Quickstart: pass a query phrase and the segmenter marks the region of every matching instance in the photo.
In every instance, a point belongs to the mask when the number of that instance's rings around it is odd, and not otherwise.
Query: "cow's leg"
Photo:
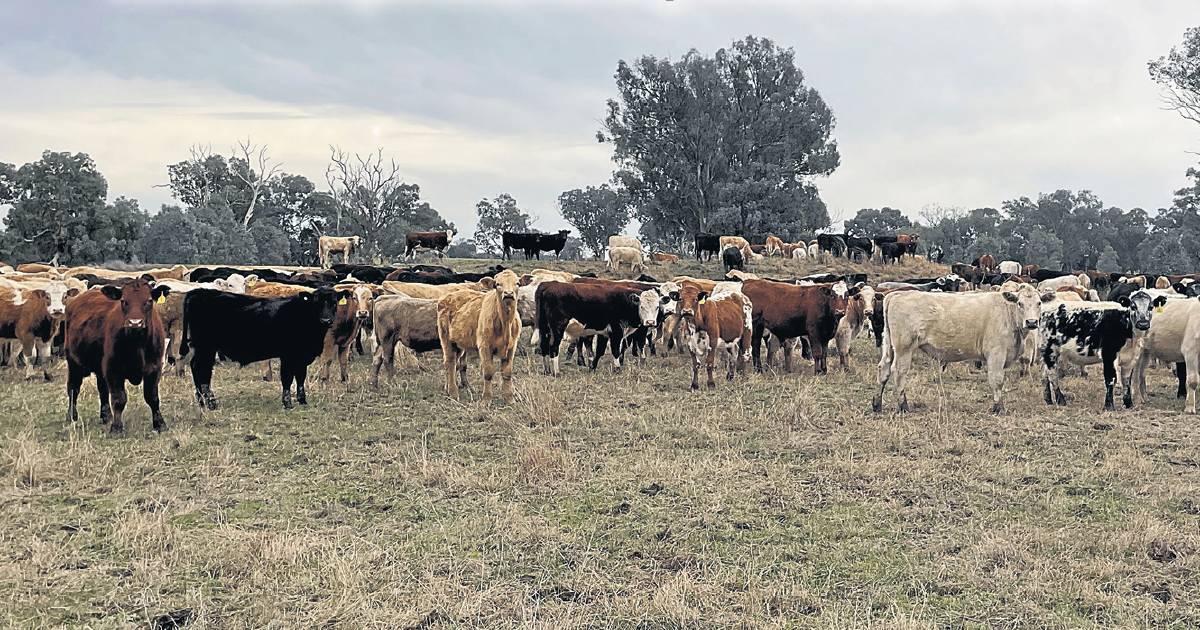
[[[185,370],[185,366],[190,360],[193,351],[190,347],[186,349],[182,347],[181,341],[182,335],[182,325],[177,328],[179,329],[172,332],[170,345],[176,357],[174,365],[176,376],[183,377]]]
[[[1175,372],[1177,379],[1177,398],[1184,398],[1187,394],[1186,380],[1187,372],[1186,363],[1182,361],[1175,363]],[[1139,375],[1143,380],[1142,388],[1144,392],[1144,374]],[[1142,403],[1146,402],[1143,398]]]
[[[827,349],[826,344],[818,341],[819,336],[816,330],[810,330],[808,337],[810,350],[814,366],[814,375],[827,374],[826,355]]]
[[[726,372],[726,380],[731,382],[734,378],[735,372],[735,364],[737,363],[740,352],[736,343],[732,346],[727,346],[725,350]]]
[[[292,386],[294,378],[294,369],[290,361],[280,358],[280,365],[281,399],[284,409],[293,409],[292,394]]]
[[[294,371],[296,382],[297,402],[301,405],[307,405],[307,400],[305,382],[306,382],[308,366],[303,365],[299,365]]]
[[[36,370],[35,365],[35,360],[37,355],[36,344],[36,338],[31,335],[22,335],[19,340],[21,345],[20,353],[25,363],[25,377],[28,381],[34,379]]]
[[[460,389],[468,389],[467,372],[468,365],[466,360],[467,352],[466,350],[461,350],[457,359],[458,373],[458,381]]]
[[[882,411],[882,398],[885,387],[891,376],[894,356],[894,351],[890,343],[883,344],[881,360],[878,366],[877,383],[877,391],[872,401],[872,410],[877,413]]]
[[[623,329],[618,325],[612,325],[610,328],[610,337],[609,341],[611,348],[614,366],[614,371],[621,371],[625,344],[623,342]],[[602,352],[602,351],[597,354],[597,361]]]
[[[266,362],[266,371],[261,379],[265,382],[269,382],[272,381],[274,377],[273,366],[273,361],[269,359]]]
[[[111,392],[107,380],[98,372],[96,376],[97,389],[100,406],[100,424],[108,424],[112,419],[112,411],[110,401],[110,396]]]
[[[692,349],[692,371],[693,373],[691,385],[691,390],[699,390],[699,382],[698,378],[701,360],[699,349]]]
[[[215,350],[197,350],[193,348],[192,353],[191,366],[196,398],[202,409],[206,407],[210,410],[215,410],[218,406],[217,400],[211,389],[212,372],[215,360]]]
[[[1005,379],[1005,357],[995,352],[993,355],[988,357],[987,364],[989,385],[992,391],[993,400],[992,413],[1000,414],[1004,412],[1004,407],[1002,399],[1003,393],[1003,387]]]
[[[1186,364],[1186,393],[1185,412],[1195,414],[1197,410],[1197,390],[1200,386],[1200,362],[1197,361],[1200,357],[1190,356],[1191,353],[1185,354]]]
[[[785,372],[790,373],[792,372],[792,361],[793,347],[792,340],[779,338],[780,345],[782,349]],[[768,354],[768,364],[772,363],[770,356]]]
[[[751,343],[752,347],[752,358],[755,370],[762,373],[761,352],[761,348],[764,330],[764,326],[762,322],[753,322]]]
[[[719,343],[719,338],[717,339],[710,339],[710,346],[706,356],[707,387],[710,390],[716,389],[716,385],[714,377],[715,366],[718,350],[715,344]]]
[[[1146,364],[1149,358],[1148,353],[1143,352],[1138,359],[1135,369],[1135,379],[1138,396],[1138,402],[1145,405],[1147,401],[1147,393],[1145,377],[1145,370]],[[1180,384],[1180,390],[1185,395],[1187,394],[1182,381]]]
[[[457,380],[457,361],[459,354],[458,350],[443,335],[443,343],[442,341],[445,386],[448,396],[455,399],[459,399],[459,390]]]
[[[42,367],[44,380],[48,382],[52,380],[52,376],[50,370],[53,364],[53,358],[52,346],[53,336],[44,340],[37,340],[37,344],[38,357]]]
[[[347,383],[349,375],[348,370],[348,362],[352,344],[348,341],[345,345],[341,346],[338,350],[338,359],[340,370],[340,379],[342,383]]]
[[[501,357],[502,396],[507,403],[511,404],[514,395],[513,388],[513,378],[512,374],[516,353],[516,340],[513,339],[511,348],[505,353]]]
[[[338,349],[331,330],[325,334],[322,351],[318,359],[320,367],[317,376],[318,380],[323,381],[328,381],[330,374],[330,368],[338,353]]]
[[[378,378],[380,370],[386,363],[389,373],[389,380],[394,380],[395,372],[394,357],[396,341],[394,334],[389,334],[381,340],[377,340],[376,348],[374,354],[372,362],[372,388],[378,388]]]
[[[1117,377],[1115,364],[1116,358],[1116,351],[1103,347],[1101,351],[1103,364],[1103,371],[1106,391],[1104,405],[1105,411],[1111,411],[1115,409],[1114,400],[1114,391]]]
[[[1123,390],[1123,404],[1126,409],[1132,408],[1133,404],[1132,383],[1132,373],[1135,366],[1136,358],[1135,353],[1131,352],[1126,352],[1121,354],[1119,363],[1120,373]],[[1133,344],[1135,340],[1131,340],[1126,344]]]
[[[145,375],[143,385],[143,397],[151,412],[153,430],[160,432],[165,431],[167,427],[160,411],[159,384],[161,373],[157,369],[149,374]]]
[[[77,401],[81,386],[85,377],[83,368],[69,358],[68,360],[67,392],[68,396],[67,423],[73,423],[78,422]]]
[[[127,396],[124,379],[120,377],[117,377],[108,382],[108,388],[112,403],[112,422],[109,428],[110,434],[120,433],[124,431],[124,427],[122,417],[127,401]]]
[[[594,372],[598,365],[600,359],[606,350],[609,342],[609,337],[606,335],[596,335],[596,347],[591,361],[590,370]],[[612,343],[616,343],[615,338]]]
[[[495,347],[480,347],[478,352],[480,363],[480,370],[483,382],[482,395],[482,401],[486,404],[490,402],[492,398],[492,381],[495,375],[496,370],[495,363]]]

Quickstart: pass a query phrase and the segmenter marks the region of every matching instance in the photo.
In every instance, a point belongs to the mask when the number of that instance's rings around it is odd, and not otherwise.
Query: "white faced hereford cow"
[[[353,251],[361,246],[361,237],[357,236],[344,237],[320,236],[318,240],[319,255],[322,268],[329,269],[332,264],[332,255],[340,252],[343,256],[343,263],[348,263],[351,255]]]
[[[665,299],[675,301],[677,311],[680,316],[687,347],[693,358],[693,376],[690,389],[699,390],[699,372],[702,356],[707,370],[707,388],[715,389],[714,372],[717,354],[723,351],[727,368],[727,380],[733,380],[735,364],[743,373],[749,356],[753,330],[752,319],[752,306],[749,299],[740,292],[727,292],[712,296],[694,284],[684,283],[677,292],[673,292]]]
[[[939,363],[942,370],[948,363],[966,361],[984,361],[987,365],[989,383],[993,396],[993,413],[1003,412],[1002,393],[1006,368],[1020,358],[1025,329],[1035,329],[1038,324],[1042,302],[1054,299],[1051,295],[1044,296],[1031,286],[1022,284],[1018,290],[992,293],[931,293],[908,291],[889,294],[883,302],[884,327],[882,343],[883,354],[879,365],[878,390],[872,401],[873,411],[881,411],[883,392],[894,370],[899,412],[908,411],[905,389],[914,351],[921,350]]]

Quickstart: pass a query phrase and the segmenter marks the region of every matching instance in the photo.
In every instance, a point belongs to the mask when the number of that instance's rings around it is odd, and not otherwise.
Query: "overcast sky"
[[[817,184],[835,219],[848,218],[859,208],[891,205],[914,215],[925,205],[995,206],[1005,199],[1063,188],[1095,190],[1107,204],[1151,209],[1167,205],[1200,147],[1200,128],[1162,110],[1145,64],[1181,41],[1184,29],[1200,23],[1197,0],[1009,0],[797,1],[622,0],[359,3],[348,9],[315,2],[11,2],[0,9],[6,25],[0,43],[0,161],[23,164],[47,149],[88,152],[109,180],[110,197],[130,195],[152,209],[170,201],[165,165],[183,159],[192,143],[210,144],[220,153],[244,137],[267,145],[288,172],[302,173],[323,186],[329,144],[360,152],[383,146],[436,209],[469,232],[477,199],[511,192],[545,230],[562,226],[554,201],[562,190],[607,182],[612,170],[611,148],[595,142],[617,61],[648,54],[676,58],[694,47],[707,55],[750,33],[795,49],[798,64],[835,113],[843,166]]]

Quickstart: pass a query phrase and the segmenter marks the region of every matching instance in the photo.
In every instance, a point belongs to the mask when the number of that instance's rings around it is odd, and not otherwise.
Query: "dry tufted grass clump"
[[[802,360],[794,373],[749,373],[712,391],[689,392],[689,358],[665,352],[614,372],[606,360],[594,374],[565,362],[562,378],[543,376],[538,356],[518,356],[514,404],[481,405],[476,362],[469,370],[475,386],[460,404],[442,394],[438,356],[426,355],[378,392],[367,387],[367,360],[355,356],[351,384],[314,384],[307,409],[281,411],[275,383],[262,383],[259,369],[218,366],[214,381],[225,405],[203,415],[193,407],[189,378],[165,377],[162,394],[170,432],[155,435],[139,396],[131,396],[126,437],[109,438],[97,424],[95,389],[85,384],[79,425],[65,425],[62,365],[53,384],[25,382],[18,370],[0,369],[0,577],[2,627],[146,627],[182,622],[189,628],[268,627],[888,627],[1195,627],[1200,625],[1200,585],[1195,578],[1200,526],[1200,427],[1175,398],[1173,376],[1166,368],[1149,369],[1150,403],[1129,411],[1103,412],[1100,377],[1068,377],[1069,407],[1045,408],[1035,378],[1013,378],[1006,393],[1007,415],[991,416],[985,379],[964,364],[950,367],[940,388],[931,363],[918,358],[910,391],[915,410],[907,415],[869,413],[877,350],[865,338],[854,345],[849,370],[816,377]],[[694,261],[647,270],[657,276],[702,273]],[[822,271],[773,260],[764,272],[773,275]],[[930,275],[914,266],[887,274]]]

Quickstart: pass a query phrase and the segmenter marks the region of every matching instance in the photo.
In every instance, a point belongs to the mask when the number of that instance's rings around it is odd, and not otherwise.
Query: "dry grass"
[[[1066,410],[1044,407],[1034,380],[1009,383],[1007,416],[991,416],[984,376],[953,366],[941,391],[927,364],[920,361],[911,388],[915,412],[905,416],[868,413],[875,348],[861,341],[849,372],[750,375],[711,392],[689,393],[690,369],[680,354],[589,374],[569,365],[560,380],[540,375],[540,361],[519,358],[516,400],[510,407],[451,402],[442,394],[437,370],[402,369],[395,385],[376,394],[365,387],[367,361],[356,358],[351,386],[314,385],[310,408],[286,414],[278,407],[277,384],[262,383],[256,371],[219,366],[214,382],[225,406],[204,416],[193,408],[188,383],[169,376],[162,393],[170,432],[154,436],[141,397],[131,396],[127,437],[109,438],[96,425],[96,396],[85,385],[82,426],[65,426],[63,383],[25,383],[13,369],[0,372],[0,550],[0,627],[146,626],[170,612],[197,628],[286,627],[638,626],[858,628],[995,627],[1196,627],[1200,622],[1197,552],[1200,547],[1200,456],[1194,418],[1180,414],[1169,371],[1152,370],[1150,407],[1103,415],[1101,383],[1073,378],[1065,385],[1077,397]],[[478,371],[471,366],[472,396],[478,396]]]

